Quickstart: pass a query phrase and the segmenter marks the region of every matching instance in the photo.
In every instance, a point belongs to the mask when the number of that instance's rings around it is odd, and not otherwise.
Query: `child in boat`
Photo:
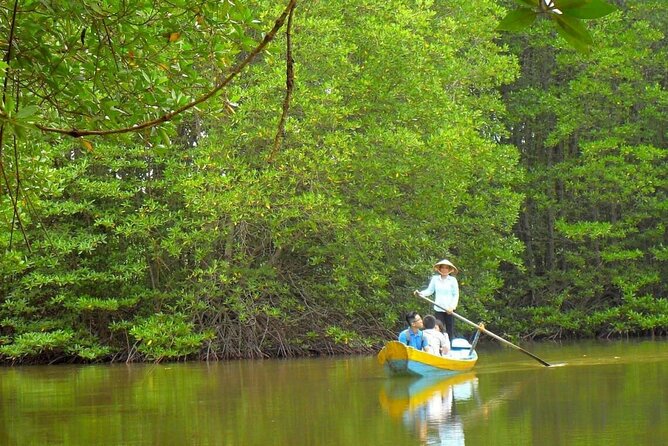
[[[404,344],[419,350],[427,351],[428,347],[428,340],[421,329],[424,327],[422,318],[420,316],[417,312],[413,311],[414,312],[407,313],[405,317],[406,322],[409,324],[409,328],[401,332],[398,337],[398,341]]]
[[[425,316],[423,321],[424,327],[423,333],[427,338],[429,344],[427,351],[435,355],[444,356],[450,351],[450,341],[447,334],[444,329],[443,323],[432,315]]]

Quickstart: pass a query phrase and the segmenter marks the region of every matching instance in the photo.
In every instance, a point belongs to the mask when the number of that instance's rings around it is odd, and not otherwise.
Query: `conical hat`
[[[454,270],[450,273],[452,274],[456,274],[459,272],[457,267],[447,259],[443,259],[435,264],[434,268],[437,272],[440,265],[446,265],[452,268]]]

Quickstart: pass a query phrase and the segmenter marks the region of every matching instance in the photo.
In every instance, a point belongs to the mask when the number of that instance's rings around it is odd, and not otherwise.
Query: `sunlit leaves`
[[[193,323],[187,320],[186,316],[180,313],[172,314],[157,313],[137,322],[130,330],[130,334],[137,340],[137,348],[150,360],[159,361],[163,359],[175,359],[188,356],[198,352],[200,347],[205,340],[212,337],[210,332],[198,334]]]
[[[0,346],[0,354],[14,359],[26,356],[41,354],[46,351],[49,352],[53,351],[60,352],[65,351],[75,334],[69,329],[63,329],[47,332],[31,332],[23,333],[17,336],[12,344]]]

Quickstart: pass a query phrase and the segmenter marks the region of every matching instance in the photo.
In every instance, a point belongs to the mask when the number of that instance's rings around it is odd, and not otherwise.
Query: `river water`
[[[518,351],[490,343],[479,347],[480,360],[474,371],[445,379],[387,378],[374,357],[364,357],[200,363],[17,367],[0,369],[0,445],[213,445],[219,446],[422,445],[668,445],[668,339],[631,341],[583,341],[567,344],[545,343],[522,346],[557,367],[546,367]]]

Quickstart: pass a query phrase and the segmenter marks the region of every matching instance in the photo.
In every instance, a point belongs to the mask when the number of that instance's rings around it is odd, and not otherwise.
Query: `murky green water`
[[[387,379],[373,357],[353,358],[147,365],[59,366],[0,368],[0,445],[232,445],[236,446],[303,445],[652,445],[668,445],[668,340],[635,342],[581,342],[567,345],[541,344],[524,347],[551,363],[567,363],[563,366],[547,368],[515,350],[489,345],[479,348],[480,360],[474,372],[443,380]]]

